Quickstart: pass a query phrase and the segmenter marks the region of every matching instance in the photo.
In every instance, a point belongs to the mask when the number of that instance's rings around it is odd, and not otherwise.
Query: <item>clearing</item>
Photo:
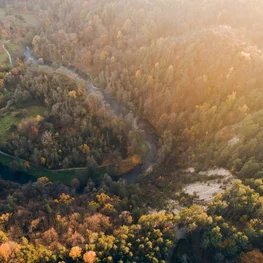
[[[15,111],[13,112],[7,113],[4,115],[0,117],[0,143],[4,143],[7,140],[8,134],[12,125],[18,125],[21,120],[25,117],[35,117],[38,115],[42,115],[44,112],[46,107],[37,105],[38,106],[31,106],[27,107],[25,112],[25,116],[23,118],[20,113]]]
[[[207,202],[211,200],[215,194],[224,192],[224,190],[228,187],[230,187],[232,183],[235,178],[234,177],[229,170],[227,170],[223,168],[215,168],[217,169],[213,169],[199,172],[199,175],[207,176],[207,178],[214,176],[218,177],[219,178],[213,180],[209,180],[206,182],[196,182],[188,185],[184,187],[183,191],[188,194],[191,195],[197,195],[197,197],[194,201],[201,202]]]

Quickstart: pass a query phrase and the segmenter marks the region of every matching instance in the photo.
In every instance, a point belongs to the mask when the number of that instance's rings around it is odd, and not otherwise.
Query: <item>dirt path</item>
[[[8,55],[11,67],[13,67],[13,64],[11,56],[9,52],[6,48],[4,44],[2,46],[4,50],[7,54]],[[9,40],[4,43],[6,43],[10,42],[10,40]]]

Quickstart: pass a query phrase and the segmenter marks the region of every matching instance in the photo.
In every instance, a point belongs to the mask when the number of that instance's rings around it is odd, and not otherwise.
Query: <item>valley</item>
[[[263,262],[263,153],[263,81],[262,2],[255,0],[210,0],[206,1],[186,0],[136,0],[132,1],[116,0],[0,0],[0,263],[166,263],[259,263]]]

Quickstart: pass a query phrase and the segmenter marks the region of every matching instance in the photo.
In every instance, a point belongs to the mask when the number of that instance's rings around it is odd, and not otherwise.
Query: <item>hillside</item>
[[[175,159],[177,164],[191,166],[197,163],[206,163],[211,166],[217,164],[231,169],[233,164],[216,163],[220,153],[211,158],[200,154],[198,142],[206,142],[210,148],[218,141],[216,134],[227,127],[240,122],[248,115],[261,109],[261,89],[262,79],[261,75],[262,63],[260,45],[246,28],[258,23],[254,16],[252,21],[246,19],[247,24],[237,23],[237,19],[233,21],[223,19],[223,11],[217,10],[218,15],[213,17],[210,13],[203,12],[204,16],[200,17],[196,16],[194,21],[189,20],[192,15],[182,13],[181,17],[190,17],[184,24],[178,22],[179,18],[170,14],[181,6],[181,10],[191,2],[190,12],[199,14],[199,8],[214,10],[214,2],[209,6],[199,4],[195,1],[186,1],[184,5],[176,1],[172,4],[155,2],[159,9],[155,10],[154,6],[146,2],[134,1],[132,7],[128,4],[124,11],[119,0],[99,6],[94,0],[77,5],[69,3],[60,7],[61,12],[54,16],[51,10],[54,4],[50,3],[46,8],[49,18],[49,23],[58,19],[62,23],[53,23],[51,28],[44,23],[41,35],[35,36],[33,43],[34,51],[38,56],[76,66],[90,74],[94,82],[117,100],[138,112],[146,118],[153,124],[160,134],[167,134],[172,133],[173,137],[172,145],[167,148],[175,149],[167,153],[160,150],[161,159],[165,159],[170,154],[168,162],[173,164]],[[253,4],[239,5],[240,17],[247,7],[252,8]],[[167,13],[167,19],[156,22],[157,17],[162,12]],[[141,11],[146,10],[146,14],[142,15],[133,13],[136,8]],[[63,8],[71,10],[70,14],[64,16]],[[75,24],[71,23],[70,15],[74,17]],[[193,155],[198,155],[198,160],[192,159]],[[241,160],[243,167],[248,160]],[[229,2],[225,1],[222,10]],[[95,13],[100,8],[100,14]],[[227,6],[228,12],[232,8]]]
[[[263,65],[262,48],[263,3],[259,0],[184,0],[109,0],[25,0],[9,0],[0,2],[3,6],[1,40],[16,58],[12,69],[4,59],[0,85],[0,143],[2,154],[2,164],[38,177],[38,182],[21,185],[0,181],[3,192],[0,203],[0,257],[9,262],[37,262],[149,262],[231,263],[262,262],[262,242],[263,112]],[[25,59],[16,49],[28,45]],[[69,172],[57,177],[47,172],[61,172]],[[30,192],[38,196],[33,201]],[[5,28],[6,20],[13,22]],[[6,251],[13,251],[5,256]]]

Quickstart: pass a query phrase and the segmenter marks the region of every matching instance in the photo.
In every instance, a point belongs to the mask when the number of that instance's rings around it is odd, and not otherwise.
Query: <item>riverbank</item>
[[[73,68],[66,68],[69,72],[74,74],[76,78],[82,79],[86,81],[86,86],[89,92],[95,92],[101,95],[106,103],[110,105],[110,110],[113,115],[125,122],[136,132],[139,134],[139,147],[136,154],[126,159],[122,160],[118,167],[115,167],[111,164],[105,164],[96,168],[96,171],[101,174],[108,173],[109,170],[114,172],[112,174],[115,179],[122,178],[126,179],[129,182],[134,182],[139,174],[149,171],[156,162],[157,148],[156,146],[158,139],[151,127],[146,121],[142,120],[137,116],[130,114],[130,119],[126,119],[124,118],[130,111],[122,105],[120,105],[112,98],[103,93],[104,92],[93,86],[87,74]],[[7,154],[3,152],[0,152],[0,161],[3,165],[11,166],[15,163],[16,167],[15,168],[34,176],[37,178],[45,176],[51,180],[49,181],[68,183],[79,173],[84,172],[89,168],[85,167],[81,167],[64,169],[50,170],[35,165],[27,161]],[[38,60],[32,55],[30,50],[28,47],[25,52],[25,57],[26,61],[30,61],[37,64]],[[50,62],[46,62],[47,66],[51,64]]]

